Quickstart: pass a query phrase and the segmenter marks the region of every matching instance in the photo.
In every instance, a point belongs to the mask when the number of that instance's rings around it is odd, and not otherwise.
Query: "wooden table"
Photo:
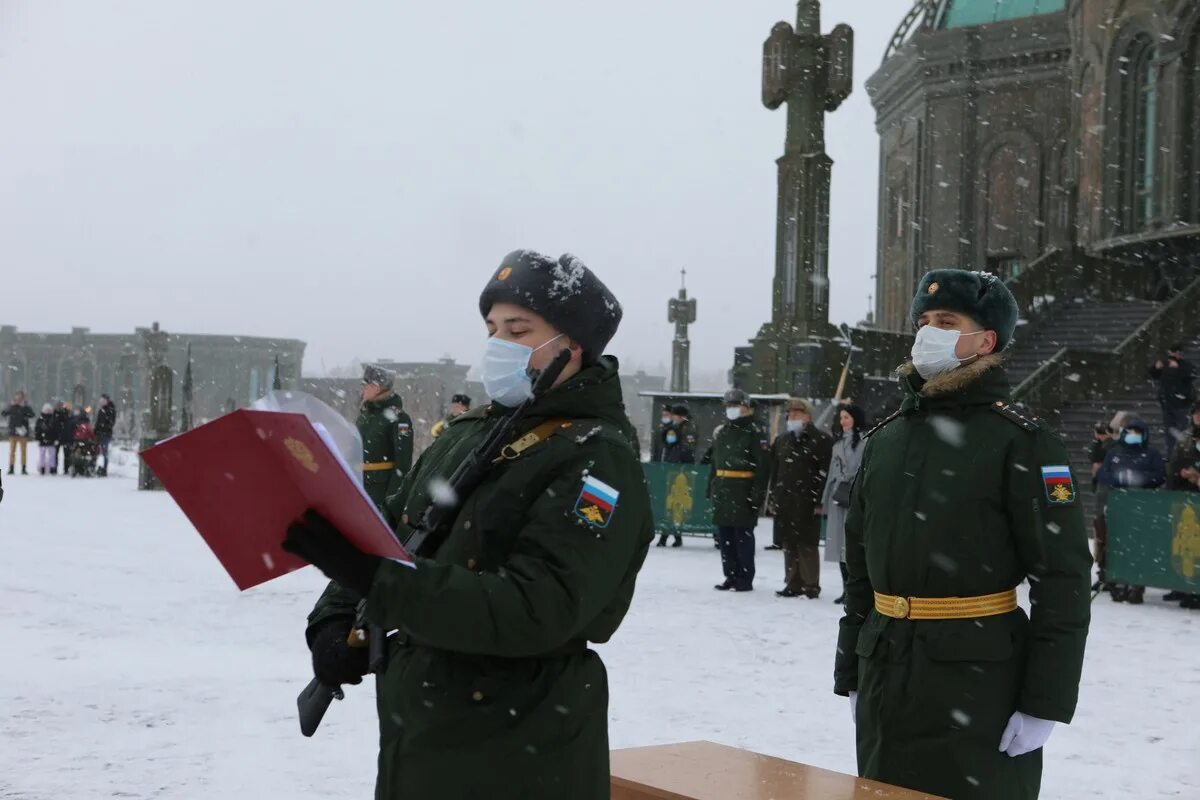
[[[705,741],[617,750],[611,753],[612,800],[940,800],[934,796]]]

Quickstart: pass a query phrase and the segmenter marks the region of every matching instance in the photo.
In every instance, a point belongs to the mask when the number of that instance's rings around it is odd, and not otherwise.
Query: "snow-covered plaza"
[[[332,707],[315,739],[301,738],[295,716],[295,696],[310,677],[303,620],[325,581],[311,568],[240,594],[166,493],[137,493],[129,461],[110,479],[11,476],[0,511],[0,642],[0,799],[61,800],[68,798],[314,798],[371,796],[377,751],[372,687],[350,687],[347,700]],[[836,565],[824,564],[825,595],[818,601],[774,597],[782,581],[782,557],[760,550],[755,593],[736,595],[712,591],[721,569],[709,540],[690,539],[682,549],[651,549],[630,614],[613,642],[600,648],[611,682],[610,728],[613,748],[706,739],[849,773],[856,769],[849,703],[831,693],[833,653],[840,608],[831,602],[839,583]],[[1043,798],[1200,798],[1200,615],[1161,602],[1162,591],[1150,590],[1145,606],[1115,605],[1105,597],[1096,600],[1078,713],[1072,726],[1057,728],[1047,749]],[[766,521],[759,529],[760,546],[770,530]]]

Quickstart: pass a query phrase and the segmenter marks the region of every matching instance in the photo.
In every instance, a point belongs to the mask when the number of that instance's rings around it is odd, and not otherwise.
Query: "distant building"
[[[907,310],[916,281],[929,269],[950,266],[991,271],[1012,285],[1024,312],[1033,312],[1035,297],[1104,294],[1165,299],[1200,270],[1200,3],[1122,0],[919,0],[898,28],[878,71],[867,81],[881,139],[876,325],[883,330],[910,331]]]
[[[0,397],[6,398],[23,389],[34,406],[63,400],[78,406],[94,406],[101,393],[110,395],[119,407],[118,436],[136,438],[143,412],[149,408],[148,335],[157,331],[157,323],[150,328],[138,328],[132,333],[98,334],[80,326],[68,333],[26,333],[13,326],[0,326]],[[275,380],[275,366],[278,361],[281,386],[294,387],[299,376],[306,343],[294,339],[192,334],[166,333],[165,363],[175,372],[177,382],[182,380],[190,344],[193,368],[193,419],[199,424],[234,408],[246,406],[270,390]],[[173,398],[177,408],[182,399],[178,384]],[[178,409],[172,416],[178,422]]]

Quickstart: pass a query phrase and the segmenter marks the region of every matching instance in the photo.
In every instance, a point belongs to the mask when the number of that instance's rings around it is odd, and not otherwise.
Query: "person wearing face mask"
[[[668,463],[679,463],[690,464],[695,463],[695,452],[697,441],[695,426],[690,419],[690,412],[686,405],[677,405],[670,408],[670,426],[664,438],[664,453],[663,460]]]
[[[1141,489],[1154,489],[1163,485],[1167,477],[1164,460],[1161,454],[1151,446],[1149,439],[1149,425],[1137,418],[1127,421],[1118,441],[1110,448],[1096,477],[1099,489],[1097,499],[1098,508],[1105,509],[1109,490],[1118,488]],[[1101,588],[1108,590],[1114,601],[1141,604],[1144,600],[1144,587],[1119,584],[1109,584],[1105,580],[1107,525],[1105,521],[1103,536],[1097,536],[1097,556],[1101,577]]]
[[[690,413],[685,405],[663,406],[662,459],[663,463],[691,464],[695,462],[696,435],[694,426],[689,419]],[[668,534],[662,533],[657,543],[657,547],[666,547],[668,543]],[[683,542],[681,534],[676,533],[671,547],[683,547]]]
[[[412,466],[413,452],[413,435],[411,419],[404,410],[401,398],[393,389],[394,375],[389,371],[374,365],[364,367],[361,390],[362,402],[356,424],[363,443],[363,488],[391,525],[396,520],[389,518],[386,503],[387,497],[399,490],[403,479]]]
[[[775,594],[784,598],[803,597],[816,600],[820,594],[820,562],[819,549],[821,516],[824,510],[821,503],[831,457],[832,439],[813,424],[811,407],[805,399],[791,397],[787,404],[786,430],[774,440],[771,450],[770,502],[775,510],[774,523],[776,534],[783,547],[785,568],[785,586]]]
[[[448,535],[417,550],[415,568],[361,553],[319,517],[291,526],[284,544],[334,579],[310,615],[307,633],[316,675],[329,685],[360,682],[367,657],[346,642],[360,596],[366,620],[396,633],[389,639],[389,661],[376,680],[380,741],[376,798],[596,800],[610,796],[606,667],[587,643],[609,641],[629,609],[637,577],[653,537],[651,503],[631,442],[635,432],[624,411],[617,359],[603,354],[621,319],[620,305],[598,276],[570,254],[556,259],[523,249],[509,254],[487,280],[478,305],[489,337],[479,370],[490,401],[455,418],[423,454],[389,503],[402,541],[456,468],[516,407],[532,399],[510,445],[461,504]],[[532,376],[558,360],[565,350],[569,358],[551,389],[533,399]]]
[[[674,424],[670,405],[664,404],[660,412],[660,426],[658,430],[659,441],[658,454],[658,461],[666,462],[668,448],[678,440],[677,431]]]
[[[712,501],[713,523],[718,528],[717,543],[720,550],[724,581],[713,588],[721,591],[749,592],[753,590],[753,580],[755,575],[754,532],[766,496],[770,474],[770,451],[767,431],[755,419],[748,395],[740,389],[731,389],[723,395],[727,422],[717,428],[702,463],[711,465],[709,495]]]
[[[1056,433],[1008,405],[1010,386],[1000,354],[1012,340],[1018,316],[1017,302],[1003,283],[990,274],[941,268],[923,276],[909,312],[917,331],[910,362],[900,369],[902,407],[867,434],[861,467],[850,495],[845,529],[847,572],[845,605],[835,657],[835,693],[848,696],[855,721],[860,776],[957,800],[1028,800],[1039,795],[1043,750],[1056,723],[1069,723],[1074,715],[1090,617],[1090,552],[1066,450]],[[1029,615],[1018,603],[1016,586],[1029,579]]]

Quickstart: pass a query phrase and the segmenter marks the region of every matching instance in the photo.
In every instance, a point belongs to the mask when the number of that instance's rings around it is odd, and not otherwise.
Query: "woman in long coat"
[[[844,583],[847,574],[845,562],[845,525],[848,507],[837,502],[835,498],[848,500],[850,482],[858,472],[865,446],[861,439],[866,427],[865,413],[860,407],[851,404],[841,406],[834,427],[834,441],[831,460],[823,496],[822,504],[827,516],[825,553],[824,561],[839,562]],[[833,601],[839,604],[844,601],[844,591]],[[839,484],[845,484],[839,495]]]

